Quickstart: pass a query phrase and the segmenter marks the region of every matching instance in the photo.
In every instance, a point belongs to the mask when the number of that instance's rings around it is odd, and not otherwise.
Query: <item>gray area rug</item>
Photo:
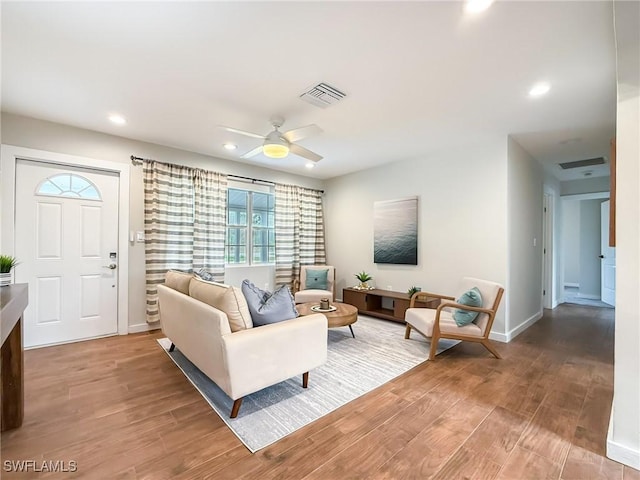
[[[404,340],[404,325],[360,315],[353,327],[356,338],[352,338],[348,328],[330,329],[328,333],[328,356],[326,364],[310,372],[308,389],[303,389],[301,385],[301,375],[262,390],[244,398],[238,417],[234,419],[229,418],[233,401],[184,356],[177,348],[172,352],[168,352],[171,342],[168,338],[158,339],[160,345],[207,401],[251,452],[255,452],[277,441],[287,435],[391,380],[427,360],[430,346],[428,341],[414,331],[410,340]],[[438,354],[455,345],[458,341],[440,340]]]

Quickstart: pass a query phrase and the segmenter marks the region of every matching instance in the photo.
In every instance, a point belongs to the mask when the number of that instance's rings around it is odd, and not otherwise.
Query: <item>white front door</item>
[[[19,262],[15,275],[17,283],[29,283],[29,304],[24,315],[24,346],[28,347],[73,341],[118,333],[118,289],[116,269],[118,264],[118,202],[119,176],[115,173],[22,160],[16,164],[15,255]]]
[[[613,306],[615,305],[615,281],[616,273],[615,248],[609,246],[609,216],[610,200],[601,203],[601,293],[601,300],[606,303]]]

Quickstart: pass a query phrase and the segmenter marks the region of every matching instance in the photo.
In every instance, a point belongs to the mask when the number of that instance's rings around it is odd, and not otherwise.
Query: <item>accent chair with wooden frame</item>
[[[295,303],[298,304],[312,302],[320,302],[321,299],[328,298],[331,303],[335,298],[335,267],[327,265],[302,265],[300,268],[300,274],[299,279],[294,280],[293,288]],[[327,270],[327,289],[306,288],[307,284],[307,278],[309,270]]]
[[[431,340],[429,359],[434,361],[439,339],[443,338],[480,343],[497,358],[502,358],[489,339],[489,335],[505,288],[497,283],[465,276],[462,281],[458,297],[443,295],[426,292],[418,292],[411,296],[410,305],[405,314],[406,327],[405,339],[409,339],[412,328],[427,338]],[[474,307],[456,303],[456,298],[460,298],[461,294],[475,287],[479,288],[482,298],[482,307]],[[459,327],[452,316],[455,309],[478,312],[478,316],[472,323]],[[414,304],[421,297],[434,297],[442,299],[441,303],[436,309],[422,308],[415,308]]]

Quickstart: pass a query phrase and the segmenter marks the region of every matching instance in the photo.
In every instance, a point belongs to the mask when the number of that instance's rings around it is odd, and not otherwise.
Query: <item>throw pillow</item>
[[[189,288],[189,295],[193,298],[209,305],[225,313],[229,322],[229,325],[232,332],[252,328],[253,324],[246,300],[239,288],[217,283],[205,281],[195,277],[191,281]]]
[[[190,282],[193,277],[194,276],[190,273],[174,270],[168,270],[165,275],[165,285],[184,294],[189,295],[189,288]]]
[[[306,269],[306,274],[305,289],[310,290],[308,289],[328,290],[328,269]]]
[[[213,274],[212,274],[203,267],[204,268],[202,268],[196,272],[194,272],[196,276],[202,279],[203,280],[211,282],[215,281]]]
[[[463,305],[475,307],[481,307],[483,303],[481,293],[477,287],[475,287],[462,294],[455,302]],[[469,324],[473,322],[479,314],[478,312],[469,311],[458,309],[453,313],[453,317],[457,325],[461,327]]]
[[[260,289],[247,279],[242,282],[242,292],[245,296],[254,326],[261,326],[295,318],[299,315],[295,307],[294,299],[288,286],[284,285],[280,287],[272,293]]]

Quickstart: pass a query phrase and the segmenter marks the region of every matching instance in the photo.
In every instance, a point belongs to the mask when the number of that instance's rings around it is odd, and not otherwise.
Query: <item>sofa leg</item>
[[[409,339],[410,338],[411,326],[411,325],[407,323],[405,333],[405,339]]]
[[[302,384],[303,388],[307,388],[308,386],[309,372],[305,372],[304,374],[303,372],[303,379]]]
[[[169,352],[173,352],[175,348],[175,344],[173,343],[171,343],[171,345],[169,349]]]
[[[240,407],[241,407],[243,397],[240,398],[235,400],[232,408],[230,418],[236,418],[239,412]]]

